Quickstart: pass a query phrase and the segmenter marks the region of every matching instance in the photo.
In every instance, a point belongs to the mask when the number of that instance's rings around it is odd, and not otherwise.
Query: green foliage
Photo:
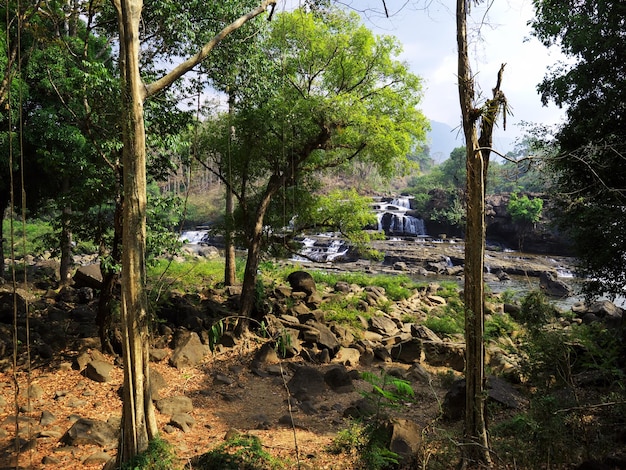
[[[515,331],[519,329],[519,325],[507,314],[502,315],[492,315],[490,319],[485,322],[484,329],[484,335],[485,339],[496,339],[503,336],[510,336]]]
[[[2,235],[7,241],[4,248],[5,250],[4,257],[10,257],[11,253],[10,243],[12,240],[16,259],[21,259],[28,254],[32,255],[42,253],[46,246],[45,241],[52,233],[52,228],[49,222],[41,219],[28,219],[24,226],[21,220],[13,219],[13,232],[11,232],[11,221],[7,219],[2,220],[3,228]]]
[[[520,308],[519,321],[525,324],[528,329],[532,332],[537,331],[545,326],[549,322],[554,319],[557,313],[556,309],[548,300],[543,292],[539,291],[531,291],[522,299]]]
[[[396,301],[410,297],[419,284],[406,275],[389,276],[387,275],[372,275],[360,272],[333,273],[317,271],[310,273],[316,282],[322,282],[330,286],[334,286],[339,281],[347,282],[350,284],[356,284],[362,287],[371,286],[377,286],[385,288],[386,296],[391,300]]]
[[[382,418],[382,412],[385,408],[389,408],[399,406],[401,400],[414,398],[414,392],[409,382],[390,375],[382,368],[380,375],[371,372],[365,371],[361,373],[361,378],[372,386],[372,391],[361,392],[364,397],[373,402],[376,406],[376,413],[373,420],[377,421]]]
[[[386,426],[383,411],[388,408],[400,406],[401,401],[414,399],[414,392],[408,382],[390,375],[382,368],[380,375],[366,371],[361,374],[362,378],[372,386],[372,391],[361,392],[363,396],[374,403],[376,410],[375,415],[365,422],[353,422],[349,428],[339,432],[330,447],[330,451],[336,453],[350,453],[358,456],[362,467],[368,470],[381,470],[399,464],[398,455],[389,449],[390,434],[388,426]]]
[[[161,298],[168,297],[167,293],[175,290],[180,292],[191,293],[201,292],[205,288],[215,284],[218,280],[223,278],[224,263],[223,259],[208,260],[200,259],[189,260],[184,262],[166,260],[168,259],[159,258],[153,263],[147,266],[147,282],[150,295],[156,299]]]
[[[170,470],[181,469],[183,466],[178,463],[173,446],[170,443],[158,437],[149,442],[147,450],[136,456],[127,463],[122,464],[122,470]]]
[[[548,163],[557,195],[554,199],[558,208],[555,212],[561,230],[567,233],[573,241],[581,275],[596,280],[583,286],[589,297],[607,294],[611,296],[621,295],[626,287],[626,219],[624,215],[624,189],[626,185],[626,174],[623,170],[623,156],[626,152],[626,116],[623,112],[626,101],[626,83],[623,79],[623,64],[621,58],[624,52],[623,27],[626,16],[623,2],[592,2],[543,0],[535,4],[536,15],[531,24],[534,35],[547,46],[557,46],[565,56],[564,60],[553,65],[538,87],[544,103],[551,101],[567,109],[567,119],[553,134],[542,136],[546,146],[552,148]]]
[[[448,315],[444,315],[440,316],[430,316],[424,321],[424,325],[430,329],[434,332],[441,335],[451,335],[456,334],[463,333],[464,329],[463,324],[459,324],[459,322],[454,318]]]
[[[245,434],[238,434],[206,453],[201,455],[193,465],[193,468],[199,470],[212,470],[216,469],[225,470],[278,470],[286,467],[283,463],[273,457],[267,452],[263,448],[261,441],[257,436]]]
[[[507,211],[511,215],[512,219],[515,223],[528,224],[535,224],[540,220],[543,207],[543,200],[540,198],[529,199],[527,195],[519,197],[517,193],[512,193],[507,207]]]

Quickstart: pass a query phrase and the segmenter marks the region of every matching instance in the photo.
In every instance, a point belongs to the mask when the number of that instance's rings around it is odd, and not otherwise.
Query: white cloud
[[[531,0],[513,1],[498,0],[491,3],[487,12],[484,3],[479,7],[473,7],[470,22],[471,37],[476,38],[476,27],[480,33],[480,40],[472,42],[470,50],[473,71],[476,75],[477,89],[481,89],[484,97],[490,96],[501,63],[506,63],[502,86],[515,116],[508,118],[506,134],[500,127],[495,132],[495,138],[516,139],[521,133],[520,122],[529,122],[551,125],[562,120],[563,112],[554,106],[543,107],[536,89],[550,65],[562,59],[558,51],[549,51],[535,39],[530,37],[530,27],[526,24],[533,16]],[[425,11],[416,8],[424,2],[413,1],[401,9],[407,0],[386,0],[387,7],[392,13],[401,10],[388,20],[379,14],[374,16],[371,11],[363,15],[366,24],[378,34],[393,34],[404,44],[404,52],[400,58],[409,64],[413,72],[421,76],[425,82],[425,93],[422,109],[429,118],[456,127],[460,122],[456,73],[457,64],[456,45],[455,2],[451,0],[432,1]],[[364,10],[369,7],[381,10],[382,0],[361,0],[351,4],[356,10]]]

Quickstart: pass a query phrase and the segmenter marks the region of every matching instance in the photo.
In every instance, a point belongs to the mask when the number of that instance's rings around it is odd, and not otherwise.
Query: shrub
[[[211,470],[215,469],[226,470],[254,469],[255,470],[275,470],[285,468],[285,465],[265,451],[259,438],[256,436],[245,434],[237,434],[225,442],[214,449],[198,457],[193,468],[199,470]]]
[[[527,195],[520,197],[515,193],[511,193],[507,209],[512,218],[513,222],[524,224],[536,224],[540,219],[543,207],[543,199],[537,198],[529,199]]]
[[[173,447],[170,443],[158,437],[151,440],[148,446],[147,450],[137,455],[129,462],[122,465],[122,470],[173,470],[182,467],[176,463],[176,458]]]

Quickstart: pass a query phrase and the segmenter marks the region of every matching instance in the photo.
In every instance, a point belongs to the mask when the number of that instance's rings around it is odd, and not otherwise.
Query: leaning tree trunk
[[[484,178],[485,163],[479,144],[475,125],[479,115],[474,106],[474,85],[469,63],[467,36],[467,0],[457,0],[458,86],[463,128],[466,142],[467,194],[467,206],[464,273],[465,279],[464,293],[466,356],[465,378],[466,382],[466,398],[464,440],[462,462],[463,468],[491,464],[484,412],[484,384],[483,307],[484,283],[483,274],[485,237],[484,202],[485,183]]]
[[[261,255],[264,218],[272,198],[280,189],[285,179],[275,175],[269,180],[265,193],[257,207],[253,224],[248,231],[248,251],[241,296],[240,313],[242,317],[237,327],[237,334],[240,335],[248,328],[249,324],[248,318],[251,316],[254,310],[256,299],[256,290],[257,272]]]
[[[146,95],[145,88],[140,75],[139,58],[140,49],[139,28],[143,0],[116,0],[120,29],[120,62],[122,82],[123,183],[124,195],[122,242],[123,246],[122,261],[122,271],[123,275],[121,312],[124,362],[122,433],[117,459],[118,463],[127,462],[135,455],[147,449],[150,440],[157,435],[158,431],[150,390],[149,381],[147,341],[148,333],[147,298],[145,288],[146,209],[147,199],[145,135],[143,103]]]

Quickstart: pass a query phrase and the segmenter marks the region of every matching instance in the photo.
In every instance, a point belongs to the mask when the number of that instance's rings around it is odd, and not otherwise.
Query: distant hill
[[[436,163],[440,163],[448,158],[453,149],[464,145],[464,141],[462,129],[459,127],[455,129],[448,125],[447,124],[430,120],[431,130],[427,136],[430,148],[430,156]]]

